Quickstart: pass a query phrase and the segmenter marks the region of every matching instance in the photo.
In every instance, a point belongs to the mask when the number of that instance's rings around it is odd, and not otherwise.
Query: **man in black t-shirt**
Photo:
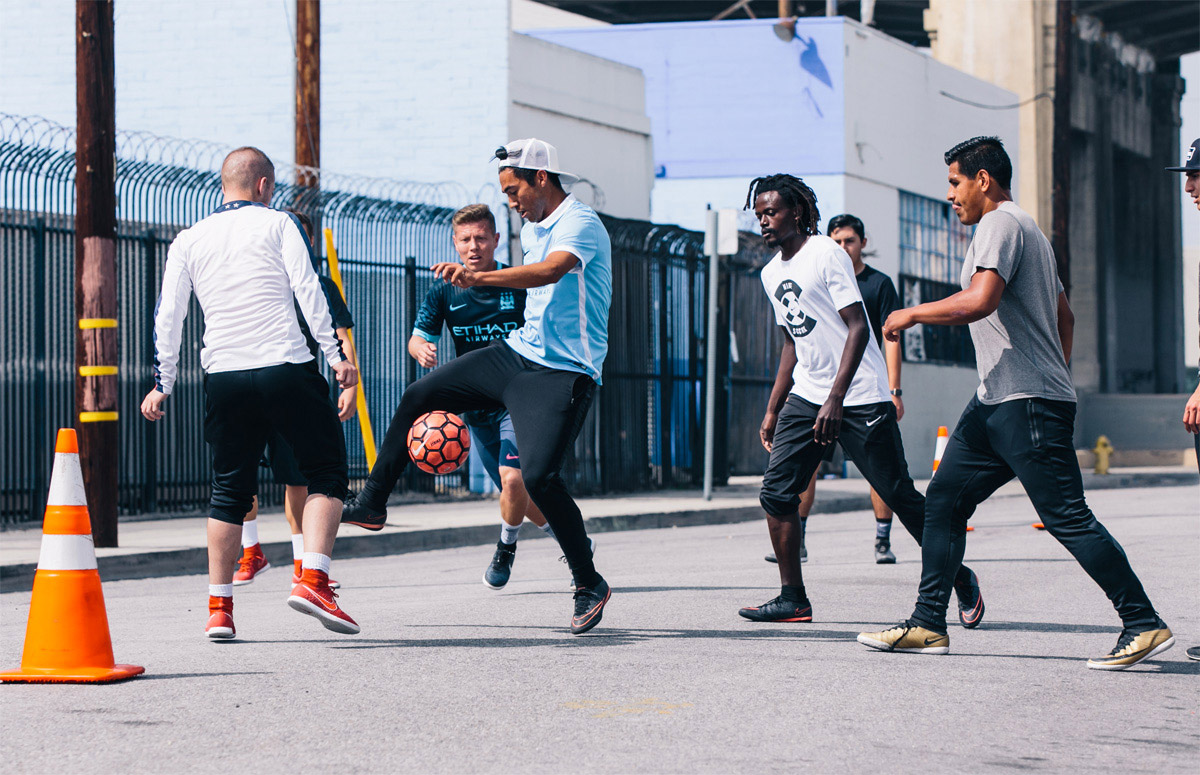
[[[884,353],[887,368],[889,388],[899,421],[904,415],[901,385],[901,351],[899,342],[886,342],[882,336],[882,323],[899,305],[895,286],[887,275],[865,264],[862,256],[867,243],[863,221],[854,215],[842,214],[829,219],[827,235],[839,244],[851,258],[872,334]],[[875,559],[877,564],[894,564],[897,560],[889,545],[893,512],[872,488],[871,499],[876,521]],[[802,494],[799,510],[801,522],[801,559],[807,561],[807,550],[805,544],[806,522],[814,503],[818,471],[809,483],[807,490]],[[772,554],[765,558],[774,563],[777,558]],[[833,445],[829,446],[830,457]]]
[[[444,326],[450,333],[456,356],[491,345],[523,325],[526,295],[522,289],[478,286],[463,289],[438,279],[427,293],[417,313],[413,334],[408,345],[409,352],[423,367],[431,369],[437,366],[437,342]],[[540,511],[527,494],[522,477],[515,433],[507,410],[500,409],[465,412],[463,418],[470,428],[473,446],[490,477],[500,491],[501,533],[493,558],[483,576],[483,583],[493,589],[502,589],[510,578],[519,532],[525,516],[546,534],[553,536],[552,530]],[[490,272],[499,266],[494,256],[499,239],[494,217],[487,205],[477,204],[462,208],[451,217],[454,244],[462,262],[474,272]]]
[[[268,438],[263,465],[272,469],[276,484],[285,485],[284,512],[290,528],[294,562],[293,583],[299,583],[303,555],[302,512],[308,493],[307,480],[301,472],[293,450],[280,434],[272,432]],[[308,240],[311,260],[327,302],[335,331],[343,351],[357,368],[357,357],[348,333],[354,326],[354,320],[336,283],[329,277],[320,273],[318,254],[314,247],[312,221],[301,212],[288,211],[299,224]],[[233,586],[247,585],[270,566],[261,548],[257,526],[258,500],[255,496],[251,510],[244,519],[242,537],[243,553],[233,579]],[[339,421],[345,422],[356,413],[356,386],[339,391],[336,403]],[[300,330],[314,356],[319,352],[303,315],[297,314]],[[332,579],[328,582],[333,589],[340,588],[340,583]]]

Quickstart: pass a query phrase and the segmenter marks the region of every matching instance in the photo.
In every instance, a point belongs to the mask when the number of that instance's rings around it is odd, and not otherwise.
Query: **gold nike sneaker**
[[[1160,620],[1161,628],[1135,632],[1127,629],[1123,630],[1114,649],[1105,657],[1088,660],[1087,667],[1091,669],[1106,670],[1123,670],[1170,649],[1176,643],[1171,632]]]
[[[895,627],[881,632],[858,634],[857,641],[862,644],[881,651],[928,654],[947,654],[949,650],[949,639],[947,634],[941,634],[917,625],[903,623]]]

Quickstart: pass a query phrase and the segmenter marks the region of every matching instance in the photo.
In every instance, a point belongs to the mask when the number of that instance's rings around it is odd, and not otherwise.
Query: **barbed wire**
[[[181,174],[171,172],[185,169],[199,173],[202,178],[218,174],[221,163],[233,147],[205,140],[177,138],[144,131],[117,130],[115,142],[119,168],[125,171],[138,171],[144,181],[154,171],[177,183]],[[279,162],[275,165],[277,179],[282,182],[317,181],[319,187],[368,198],[456,208],[474,201],[465,185],[450,181],[433,183],[342,173]],[[25,155],[31,163],[43,164],[54,156],[75,153],[76,129],[39,116],[21,116],[0,112],[0,144],[27,149]],[[17,155],[10,150],[11,163],[18,163]]]

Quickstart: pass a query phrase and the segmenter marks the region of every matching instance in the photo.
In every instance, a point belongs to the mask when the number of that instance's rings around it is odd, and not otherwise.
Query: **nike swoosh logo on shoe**
[[[311,587],[306,586],[305,589],[311,593],[311,597],[316,599],[327,610],[331,612],[337,611],[338,607],[336,601],[330,601],[328,602]]]
[[[924,639],[924,645],[929,646],[935,644],[943,639],[940,637],[936,637],[932,638],[928,638]]]

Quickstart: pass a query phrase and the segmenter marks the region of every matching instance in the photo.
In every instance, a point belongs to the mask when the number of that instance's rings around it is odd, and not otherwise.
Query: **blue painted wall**
[[[646,77],[647,110],[651,120],[657,176],[671,178],[753,176],[782,169],[808,174],[844,173],[844,22],[838,18],[799,21],[795,39],[785,44],[772,31],[773,20],[758,20],[634,25],[568,30],[535,30],[529,35],[642,69]]]

